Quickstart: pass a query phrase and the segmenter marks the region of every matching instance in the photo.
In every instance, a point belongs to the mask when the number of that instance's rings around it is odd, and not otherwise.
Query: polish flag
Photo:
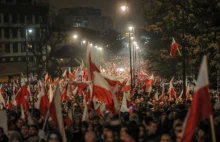
[[[18,109],[20,106],[21,105],[22,105],[25,112],[26,114],[28,112],[29,108],[28,101],[27,100],[30,96],[30,92],[28,91],[28,87],[29,86],[25,85],[21,87],[15,98]]]
[[[130,93],[128,92],[123,92],[123,97],[121,106],[120,111],[121,112],[129,112],[129,110],[127,104],[127,93]]]
[[[163,83],[163,85],[162,94],[160,95],[159,100],[160,102],[164,102],[165,100],[165,88]]]
[[[173,77],[170,82],[169,89],[169,101],[173,100],[172,99],[172,98],[176,98],[176,93],[174,89],[173,84],[174,77]]]
[[[145,86],[149,86],[153,84],[154,79],[154,75],[152,74],[148,80],[146,81]]]
[[[98,100],[102,102],[107,104],[111,104],[112,102],[112,89],[111,87],[101,74],[97,72],[93,72],[94,76],[93,92],[93,97],[94,95],[97,99]]]
[[[192,138],[196,129],[200,122],[210,117],[212,113],[211,101],[209,91],[208,71],[207,62],[207,57],[205,56],[204,55],[203,60],[200,69],[198,77],[194,95],[193,94],[193,98],[190,110],[189,110],[186,118],[184,123],[183,136],[181,142],[188,142],[192,141]]]
[[[144,89],[146,93],[147,91],[149,93],[148,96],[150,96],[150,92],[152,91],[152,87],[154,79],[154,75],[152,74],[149,79],[148,79],[144,85]]]
[[[94,80],[94,72],[100,73],[100,71],[97,67],[92,61],[91,54],[90,50],[89,52],[88,57],[88,80],[93,82]]]
[[[51,119],[52,117],[52,122],[55,127],[60,133],[62,137],[63,142],[66,142],[67,141],[65,132],[64,123],[62,112],[62,110],[60,98],[60,89],[59,85],[56,85],[55,90],[54,96],[53,99],[51,106],[50,113]]]
[[[123,92],[129,92],[131,89],[131,80],[129,79],[123,89]]]
[[[174,38],[173,37],[171,46],[170,55],[173,59],[174,58],[176,57],[176,52],[178,49],[179,55],[180,53],[178,48],[178,44],[176,43]]]
[[[158,92],[157,90],[154,96],[155,101],[158,101],[159,99]]]
[[[2,90],[2,84],[0,87],[0,103],[3,103],[3,106],[5,106],[5,102],[3,94],[4,94]]]
[[[37,102],[35,104],[35,108],[39,109],[40,107],[41,98],[45,95],[45,91],[43,86],[40,80],[39,82],[39,92],[37,96]]]
[[[86,98],[86,96],[83,92],[84,96],[82,97],[84,97],[83,101],[84,109],[82,119],[82,121],[88,121],[88,115],[89,117],[88,112],[88,110]]]
[[[48,109],[48,105],[49,101],[48,96],[46,92],[44,92],[44,95],[40,98],[40,102],[39,109],[41,113],[41,114],[45,119]]]

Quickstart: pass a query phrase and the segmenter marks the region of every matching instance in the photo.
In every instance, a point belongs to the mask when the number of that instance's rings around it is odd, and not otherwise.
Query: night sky
[[[78,6],[85,7],[91,7],[100,8],[104,16],[111,16],[113,19],[114,25],[114,29],[115,27],[122,28],[126,23],[126,14],[121,12],[120,10],[120,6],[126,1],[124,0],[52,0],[53,4],[56,9],[70,7],[80,7]],[[141,13],[141,0],[129,0],[132,6],[131,9],[131,17],[135,22],[135,26],[143,26],[143,21]]]

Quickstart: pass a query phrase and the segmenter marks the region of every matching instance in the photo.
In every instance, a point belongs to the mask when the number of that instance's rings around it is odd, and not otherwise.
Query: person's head
[[[181,127],[183,123],[182,119],[178,118],[176,118],[173,123],[173,129],[175,129],[176,125],[180,125],[179,126],[181,125]]]
[[[17,119],[16,124],[17,128],[21,129],[21,127],[23,124],[23,120],[21,119]]]
[[[144,137],[146,133],[146,129],[145,129],[144,125],[139,125],[139,137]]]
[[[176,137],[176,142],[180,142],[182,137],[182,124],[177,124],[174,129],[175,139]]]
[[[95,133],[93,132],[87,132],[85,135],[85,142],[95,142]]]
[[[29,128],[29,136],[33,136],[37,135],[37,126],[35,125],[30,125]]]
[[[13,131],[10,136],[9,138],[9,142],[22,142],[22,138],[19,132],[15,131]]]
[[[131,121],[127,126],[126,128],[126,132],[127,136],[130,140],[128,141],[138,141],[139,135],[139,127],[135,121]]]
[[[100,118],[97,116],[95,117],[94,118],[94,124],[99,124],[99,122]]]
[[[62,140],[61,136],[58,132],[54,131],[52,132],[48,135],[47,142],[62,142]]]
[[[81,132],[83,133],[87,132],[88,128],[88,124],[85,120],[83,123],[82,121],[81,128]]]
[[[176,137],[179,133],[183,132],[182,131],[182,124],[176,124],[174,128],[174,133]]]
[[[94,130],[94,127],[92,123],[89,123],[88,126],[88,131],[91,132]]]
[[[112,131],[108,130],[106,134],[106,142],[113,142],[113,135]]]
[[[103,136],[106,137],[107,133],[109,130],[109,126],[107,124],[105,127],[104,125],[103,132]]]
[[[157,130],[158,125],[156,121],[152,119],[150,120],[146,123],[146,128],[148,132],[148,134],[155,134]]]
[[[76,117],[75,120],[75,125],[78,125],[76,126],[80,125],[80,121],[81,122],[79,117]]]
[[[21,133],[23,136],[27,136],[29,134],[28,125],[24,124],[21,126]]]
[[[160,142],[172,142],[171,136],[168,134],[162,134],[160,140]]]

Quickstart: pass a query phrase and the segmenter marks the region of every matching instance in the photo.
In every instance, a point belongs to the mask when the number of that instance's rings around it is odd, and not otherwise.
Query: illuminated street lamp
[[[34,30],[30,29],[27,31],[31,34],[33,31]]]
[[[128,8],[128,7],[124,5],[122,7],[121,5],[121,9],[124,13]]]
[[[78,35],[74,34],[73,37],[73,39],[77,39],[78,37]]]
[[[134,27],[133,26],[129,26],[129,31],[133,31],[134,29]]]
[[[83,59],[83,46],[86,42],[86,40],[82,40],[81,43],[81,59]]]

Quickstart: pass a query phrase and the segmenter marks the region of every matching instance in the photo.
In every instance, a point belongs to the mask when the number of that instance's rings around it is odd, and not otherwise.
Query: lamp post
[[[83,61],[83,46],[86,42],[87,41],[83,40],[81,42],[81,58]]]
[[[130,26],[129,29],[129,49],[130,63],[130,73],[131,83],[131,87],[133,87],[133,80],[132,67],[132,54],[131,47],[132,49],[131,44],[131,33],[134,29],[134,27]]]
[[[26,67],[27,81],[28,82],[29,68],[29,50],[28,47],[29,49],[28,38],[28,33],[31,34],[32,34],[33,29],[32,31],[32,29],[27,29],[26,27],[25,32],[25,39],[26,53]]]

